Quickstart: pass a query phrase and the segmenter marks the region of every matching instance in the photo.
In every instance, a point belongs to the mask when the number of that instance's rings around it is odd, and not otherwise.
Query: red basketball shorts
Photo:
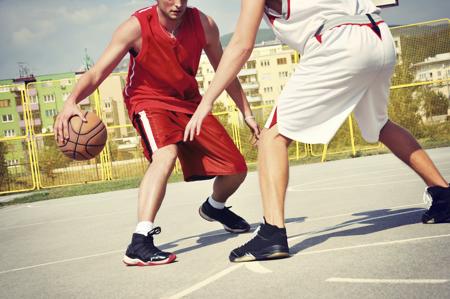
[[[134,114],[132,122],[141,137],[141,142],[144,150],[144,154],[149,161],[152,161],[152,154],[162,147],[173,144],[177,144],[178,150],[178,156],[183,172],[185,181],[191,181],[209,179],[219,175],[231,175],[246,172],[247,168],[244,158],[231,139],[225,129],[214,116],[210,115],[204,119],[200,135],[195,137],[194,141],[183,142],[184,130],[191,117],[190,114],[153,108],[151,109],[146,109]]]

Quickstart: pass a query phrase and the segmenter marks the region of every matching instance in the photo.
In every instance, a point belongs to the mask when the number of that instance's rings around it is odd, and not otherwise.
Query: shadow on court
[[[180,242],[191,239],[195,239],[198,238],[195,245],[188,247],[179,249],[174,251],[174,253],[179,254],[202,248],[208,246],[220,243],[238,236],[238,234],[230,233],[226,232],[222,229],[198,235],[191,236],[179,239],[159,246],[161,250],[167,250],[178,246]],[[295,217],[286,219],[286,223],[300,223],[305,221],[306,217]],[[249,233],[253,231],[258,227],[260,223],[251,223],[251,229]]]
[[[299,252],[323,243],[329,239],[339,237],[345,237],[359,235],[366,235],[403,226],[421,223],[420,218],[421,212],[426,210],[419,208],[415,208],[413,209],[405,209],[397,210],[383,209],[353,214],[353,216],[362,216],[361,218],[348,221],[342,223],[325,229],[289,236],[289,238],[311,235],[312,234],[320,234],[320,235],[308,238],[290,247],[291,254],[295,254]],[[337,231],[334,230],[345,228],[354,224],[360,224],[365,226]]]

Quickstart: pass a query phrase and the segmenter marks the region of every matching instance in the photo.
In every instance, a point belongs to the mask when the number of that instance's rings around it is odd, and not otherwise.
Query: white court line
[[[415,238],[399,240],[383,242],[379,242],[373,243],[350,246],[335,248],[320,250],[310,251],[297,253],[295,256],[311,255],[324,253],[340,251],[357,249],[361,248],[365,248],[382,246],[400,244],[418,241],[428,240],[433,239],[446,238],[450,237],[450,234],[446,234],[444,235],[439,235]]]
[[[324,230],[328,231],[334,229],[345,227],[355,224],[362,223],[374,220],[380,219],[387,218],[400,215],[412,213],[423,212],[423,208],[419,210],[409,211],[397,213],[381,216],[358,220],[352,221],[345,223],[333,226],[323,229],[321,229],[303,234],[300,236],[288,238],[288,241],[292,241],[303,238],[307,235],[309,235],[317,233],[324,232]]]
[[[258,262],[253,262],[251,263],[245,263],[245,267],[249,270],[256,273],[263,274],[271,273],[273,272],[269,269],[263,266]]]
[[[8,230],[12,229],[23,228],[33,226],[41,225],[58,223],[67,222],[84,219],[94,218],[113,215],[128,214],[132,212],[130,211],[126,212],[116,212],[100,214],[87,216],[76,217],[63,219],[55,220],[44,222],[38,222],[29,224],[17,225],[12,226],[0,227],[0,231]]]
[[[227,268],[204,280],[168,298],[171,299],[176,299],[181,298],[194,292],[217,280],[230,273],[243,266],[244,264],[241,263]]]
[[[301,223],[316,222],[314,221],[326,220],[334,218],[337,218],[345,216],[349,216],[365,212],[366,211],[359,211],[361,212],[356,212],[340,214],[336,215],[319,217],[318,218],[308,219],[308,218],[303,222]],[[418,204],[404,205],[386,208],[387,209],[391,210],[409,207],[420,206],[424,205],[424,203],[416,203]]]
[[[361,177],[361,172],[356,174],[344,175],[340,175],[337,177],[325,178],[314,181],[308,182],[303,183],[287,187],[292,189],[292,191],[296,189],[297,187],[301,187],[318,183],[322,184],[326,182],[333,182],[340,181],[354,177]],[[364,175],[368,175],[379,174],[394,171],[398,171],[398,168],[390,168],[392,169],[388,169],[366,172],[364,172]],[[387,176],[383,176],[383,178],[387,177],[404,176],[414,175],[414,173],[409,172],[405,172],[400,174],[395,174]],[[441,168],[439,169],[442,173],[445,170],[449,170],[450,168]],[[446,163],[440,163],[443,164],[449,164],[450,162]],[[365,179],[369,179],[369,177],[365,177]]]
[[[441,284],[449,282],[449,280],[445,279],[366,279],[344,278],[336,278],[332,277],[334,278],[329,278],[325,281],[327,282],[350,283],[359,283],[382,284]]]
[[[349,250],[352,249],[368,247],[381,246],[396,244],[400,244],[410,242],[423,240],[441,238],[446,237],[450,237],[450,234],[446,235],[442,235],[417,238],[400,240],[388,242],[382,242],[367,244],[345,247],[323,250],[313,251],[301,253],[296,254],[295,256],[302,255],[307,255],[323,253],[335,251]],[[202,288],[237,269],[246,263],[235,265],[225,269],[211,277],[198,283],[191,287],[176,294],[168,299],[176,299],[181,298],[190,294]]]
[[[0,271],[0,274],[4,274],[19,271],[31,269],[39,267],[64,263],[68,262],[73,261],[81,260],[100,256],[112,254],[120,252],[123,252],[123,250],[113,250],[115,251],[110,251],[102,253],[84,256],[60,260],[52,262],[34,265],[13,269],[8,270]],[[391,217],[402,214],[404,214],[407,212],[402,212],[404,213],[400,213],[370,218],[345,224],[347,226],[352,224],[364,222],[376,219]],[[201,237],[221,236],[219,235],[229,234],[227,231],[222,233],[212,234]],[[304,235],[296,237],[288,238],[289,241],[297,240],[296,239],[305,237]],[[335,217],[333,216],[328,216],[327,218]],[[311,232],[307,234],[311,234],[315,232]],[[314,219],[309,220],[314,222]],[[411,212],[417,212],[415,211],[408,211]],[[338,229],[338,226],[334,227]],[[391,208],[386,208],[389,209]]]
[[[344,186],[334,187],[315,188],[307,189],[296,189],[299,185],[288,188],[288,191],[293,192],[305,192],[318,191],[322,191],[339,190],[356,188],[361,187],[368,187],[372,186],[389,185],[403,183],[416,182],[421,181],[419,177],[414,179],[406,180],[393,181],[376,183],[368,184],[349,184]]]
[[[9,273],[36,268],[46,266],[64,263],[74,261],[86,259],[96,257],[102,256],[123,252],[123,250],[114,250],[116,251],[111,251],[102,253],[85,256],[67,259],[51,262],[34,265],[20,268],[13,269],[2,271],[0,271],[0,274],[4,274]]]

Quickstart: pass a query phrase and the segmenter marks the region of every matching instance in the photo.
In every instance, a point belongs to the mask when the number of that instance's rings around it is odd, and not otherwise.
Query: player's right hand
[[[71,101],[67,100],[64,105],[62,110],[57,116],[55,121],[54,126],[55,141],[60,144],[62,144],[64,140],[69,137],[68,128],[68,124],[69,120],[72,116],[77,115],[81,118],[83,122],[87,122],[83,114],[75,103]]]

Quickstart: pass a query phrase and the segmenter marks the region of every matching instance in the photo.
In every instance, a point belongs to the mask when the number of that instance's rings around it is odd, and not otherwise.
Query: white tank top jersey
[[[269,8],[266,3],[264,18],[267,23],[273,30],[277,38],[284,43],[303,54],[306,43],[310,38],[314,36],[319,27],[323,24],[325,20],[329,20],[338,17],[350,15],[362,15],[370,13],[380,14],[380,9],[374,5],[371,0],[282,0],[282,9],[281,14]]]

